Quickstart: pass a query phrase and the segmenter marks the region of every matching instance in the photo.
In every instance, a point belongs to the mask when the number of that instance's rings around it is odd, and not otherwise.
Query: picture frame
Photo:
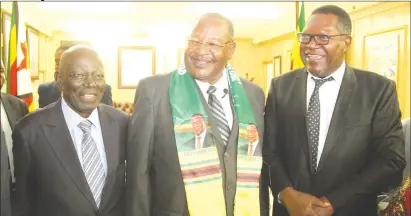
[[[292,54],[292,50],[287,50],[285,53],[285,60],[286,64],[285,62],[286,67],[286,71],[292,70],[291,69]]]
[[[184,63],[184,55],[185,49],[183,48],[178,48],[177,53],[177,67],[179,67],[183,65]]]
[[[47,50],[48,42],[48,37],[44,35],[40,35],[39,46],[39,51],[42,53],[39,54],[39,71],[40,75],[41,73],[45,74],[47,70],[47,54],[46,52],[41,52],[41,51]]]
[[[363,68],[368,71],[374,72],[386,77],[396,82],[397,82],[398,78],[398,72],[402,63],[400,59],[401,59],[401,44],[405,37],[406,31],[406,26],[401,26],[401,27],[389,29],[364,35],[363,40]]]
[[[267,95],[270,87],[271,86],[271,82],[274,77],[275,77],[274,68],[274,59],[270,60],[264,61],[263,60],[262,65],[265,77],[266,82],[265,87],[265,95]]]
[[[276,77],[282,74],[281,56],[280,55],[273,57],[273,72],[274,72],[273,76]]]
[[[2,10],[1,11],[1,15],[2,21],[1,19],[2,24],[1,31],[1,39],[2,51],[1,49],[2,58],[4,65],[7,69],[8,65],[8,61],[9,43],[9,37],[11,25],[11,14]]]
[[[27,42],[28,46],[29,56],[29,68],[31,76],[31,80],[38,80],[39,78],[39,55],[40,49],[39,51],[40,39],[40,34],[37,30],[30,26],[27,26],[26,31]]]
[[[118,89],[135,89],[137,86],[140,80],[146,77],[151,76],[155,74],[156,56],[156,51],[155,47],[147,46],[118,46]]]

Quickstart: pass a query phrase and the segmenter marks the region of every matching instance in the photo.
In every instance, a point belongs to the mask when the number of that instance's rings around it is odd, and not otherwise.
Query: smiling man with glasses
[[[248,155],[248,141],[244,132],[249,124],[253,124],[260,139],[254,142],[254,152],[262,152],[264,94],[261,88],[247,80],[239,77],[228,63],[235,51],[234,28],[230,20],[219,14],[210,13],[202,16],[197,23],[188,39],[184,57],[184,65],[169,74],[151,77],[141,80],[136,91],[135,108],[130,122],[128,135],[127,182],[126,202],[127,216],[178,215],[184,216],[217,215],[221,216],[246,215],[260,215],[260,212],[267,212],[267,208],[260,206],[259,191],[260,172],[262,165],[261,153]],[[200,135],[192,123],[192,116],[201,116],[202,129]],[[192,146],[197,137],[197,147]],[[191,148],[186,146],[191,142]]]
[[[264,161],[271,166],[271,173],[263,173],[264,176],[271,176],[271,188],[275,197],[274,216],[300,215],[319,216],[366,216],[377,215],[377,194],[400,182],[405,163],[404,156],[404,139],[401,128],[401,116],[394,82],[378,74],[350,67],[346,62],[346,55],[351,42],[351,19],[345,11],[337,6],[327,5],[314,10],[302,32],[297,36],[300,43],[300,54],[305,67],[292,71],[272,80],[265,111],[265,132],[263,152]]]

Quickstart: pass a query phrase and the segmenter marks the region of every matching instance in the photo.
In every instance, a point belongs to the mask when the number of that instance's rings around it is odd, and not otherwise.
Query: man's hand
[[[301,192],[297,191],[290,187],[287,188],[283,189],[280,194],[280,199],[281,201],[287,209],[288,212],[290,216],[320,216],[313,210],[312,206],[314,206],[326,209],[331,204],[327,204],[322,201],[314,196]]]
[[[315,213],[319,216],[330,216],[334,213],[334,209],[331,204],[327,198],[323,196],[320,199],[323,203],[328,204],[328,207],[324,207],[326,208],[320,206],[314,205],[312,207]]]

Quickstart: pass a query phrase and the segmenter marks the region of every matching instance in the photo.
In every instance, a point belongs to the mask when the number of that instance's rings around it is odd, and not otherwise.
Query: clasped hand
[[[331,204],[326,197],[318,198],[312,195],[305,193],[297,191],[291,188],[285,188],[281,193],[281,199],[287,210],[290,216],[330,216],[335,212]]]

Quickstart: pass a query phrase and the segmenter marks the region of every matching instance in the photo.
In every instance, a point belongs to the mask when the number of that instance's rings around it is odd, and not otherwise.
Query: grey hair
[[[232,21],[226,17],[218,13],[206,13],[200,17],[199,21],[205,18],[214,18],[222,20],[228,24],[228,36],[231,38],[229,39],[233,39],[234,35],[234,27]]]

